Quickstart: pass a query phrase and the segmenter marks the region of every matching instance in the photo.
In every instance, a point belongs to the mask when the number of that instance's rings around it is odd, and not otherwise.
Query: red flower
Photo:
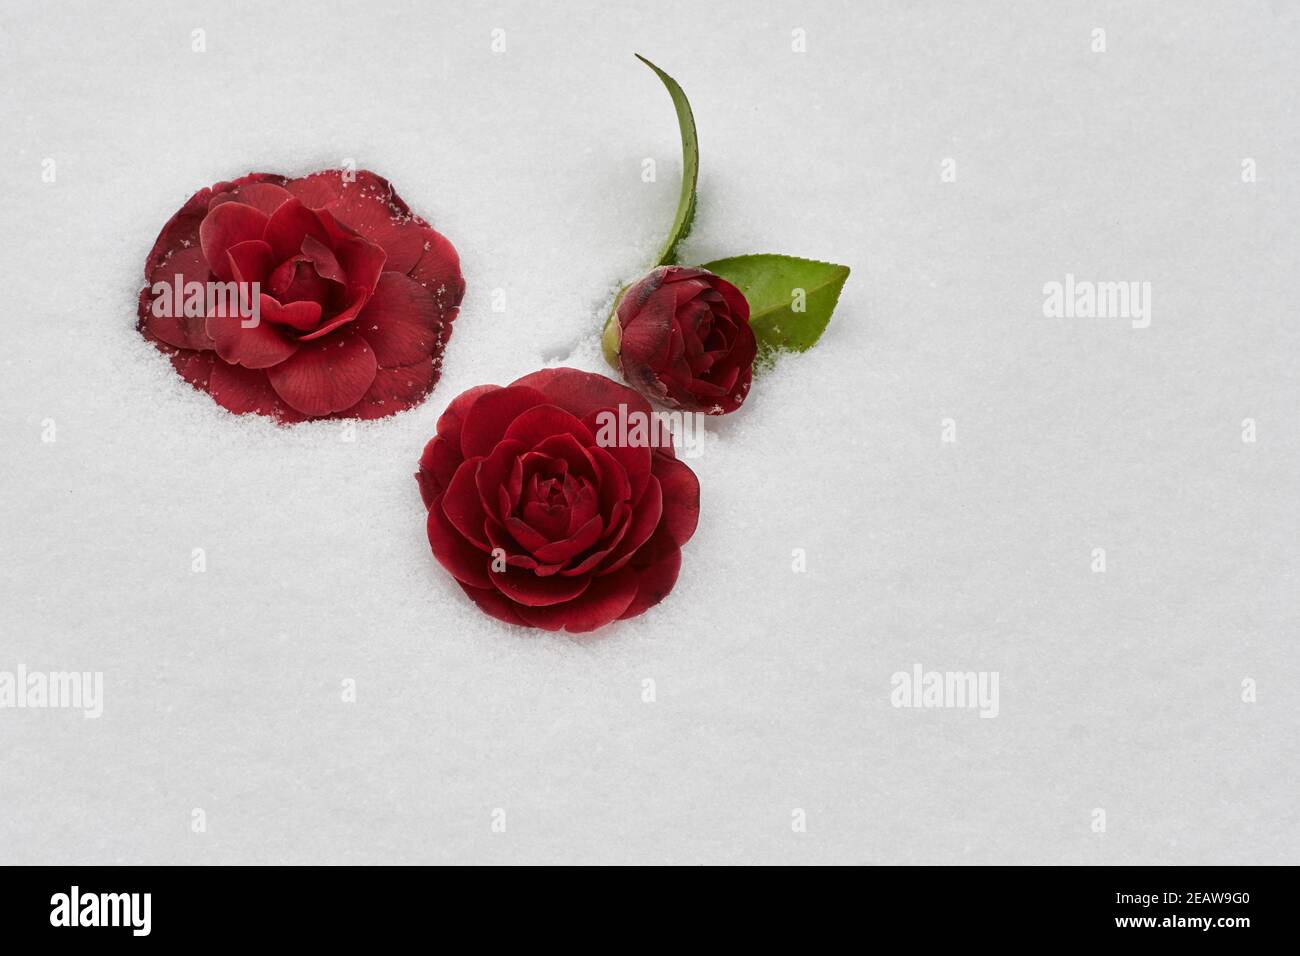
[[[368,171],[328,170],[298,179],[258,173],[198,191],[165,225],[145,263],[146,285],[139,298],[139,329],[165,353],[185,379],[233,412],[270,415],[285,423],[323,417],[377,418],[414,406],[432,389],[440,373],[441,359],[464,289],[455,248],[402,202],[387,181]]]
[[[625,378],[643,394],[672,408],[715,414],[731,413],[743,403],[750,387],[757,342],[749,325],[749,305],[743,294],[727,280],[701,269],[671,266],[657,268],[626,290],[615,312],[620,329],[618,350],[620,368]]]
[[[615,620],[636,616],[663,599],[674,586],[680,567],[680,550],[696,529],[699,505],[699,483],[690,468],[676,458],[670,440],[658,447],[635,437],[650,435],[651,406],[633,391],[602,376],[567,368],[538,371],[506,387],[478,386],[455,398],[437,423],[437,433],[425,448],[416,477],[428,510],[427,533],[435,557],[483,611],[506,622],[550,630],[589,631]]]

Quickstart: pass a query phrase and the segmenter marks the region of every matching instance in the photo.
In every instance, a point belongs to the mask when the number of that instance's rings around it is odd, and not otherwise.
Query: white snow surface
[[[4,340],[0,355],[0,670],[102,671],[103,717],[56,709],[0,709],[0,863],[1297,863],[1297,812],[1297,412],[1300,11],[1288,4],[604,3],[5,3],[0,11]],[[413,469],[440,413],[459,391],[559,363],[602,372],[597,333],[614,290],[644,272],[674,212],[681,156],[669,97],[633,52],[649,56],[685,86],[699,123],[702,160],[698,217],[682,261],[773,251],[845,263],[854,271],[818,348],[780,361],[695,460],[703,509],[675,591],[647,614],[582,638],[509,628],[478,612],[430,556]],[[254,170],[302,175],[351,160],[382,175],[459,250],[468,287],[439,385],[421,408],[344,433],[339,422],[286,427],[228,413],[185,384],[134,328],[144,258],[164,221],[198,188]],[[1000,714],[892,707],[891,674],[924,669],[999,672]],[[1043,286],[1066,277],[1152,283],[1152,322],[1043,317]],[[642,159],[657,159],[658,181],[642,183]]]

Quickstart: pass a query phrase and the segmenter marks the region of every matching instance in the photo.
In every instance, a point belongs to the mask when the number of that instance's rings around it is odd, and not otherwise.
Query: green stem
[[[656,266],[668,265],[676,262],[678,245],[690,232],[695,212],[699,157],[697,129],[690,104],[680,85],[670,76],[640,54],[635,56],[656,73],[667,89],[673,102],[678,121],[682,146],[683,168],[679,200],[671,231],[657,257]]]

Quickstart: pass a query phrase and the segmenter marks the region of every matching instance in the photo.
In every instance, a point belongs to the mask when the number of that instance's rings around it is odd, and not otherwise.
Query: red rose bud
[[[622,375],[641,393],[669,407],[712,414],[730,413],[742,404],[750,388],[757,343],[749,324],[749,303],[733,284],[703,269],[669,266],[657,268],[626,290],[616,310],[618,331],[617,358]]]

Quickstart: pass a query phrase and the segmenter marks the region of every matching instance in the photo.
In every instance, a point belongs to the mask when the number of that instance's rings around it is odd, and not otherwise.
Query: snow
[[[1277,863],[1297,861],[1297,328],[1297,13],[1277,6],[1173,3],[1050,10],[1026,1],[991,9],[855,3],[597,4],[555,15],[531,4],[6,4],[0,14],[0,128],[5,129],[3,286],[0,669],[103,671],[105,712],[0,709],[0,863],[468,862]],[[478,612],[430,556],[413,469],[443,407],[463,389],[560,363],[603,372],[598,332],[614,291],[643,272],[674,212],[680,156],[669,97],[632,52],[646,54],[685,86],[701,129],[701,195],[684,262],[777,251],[847,263],[854,269],[823,343],[765,375],[696,459],[704,506],[675,591],[658,609],[584,639],[508,629]],[[230,415],[184,383],[133,328],[143,260],[161,225],[196,188],[256,170],[302,175],[349,159],[384,176],[460,250],[468,289],[439,385],[422,408],[376,423],[292,426]],[[890,677],[914,666],[1000,673],[1000,715],[891,707]],[[1153,283],[1153,323],[1042,317],[1043,286],[1066,277]],[[657,182],[641,182],[643,158],[657,158]],[[1106,28],[1107,52],[1091,52],[1093,28]]]

